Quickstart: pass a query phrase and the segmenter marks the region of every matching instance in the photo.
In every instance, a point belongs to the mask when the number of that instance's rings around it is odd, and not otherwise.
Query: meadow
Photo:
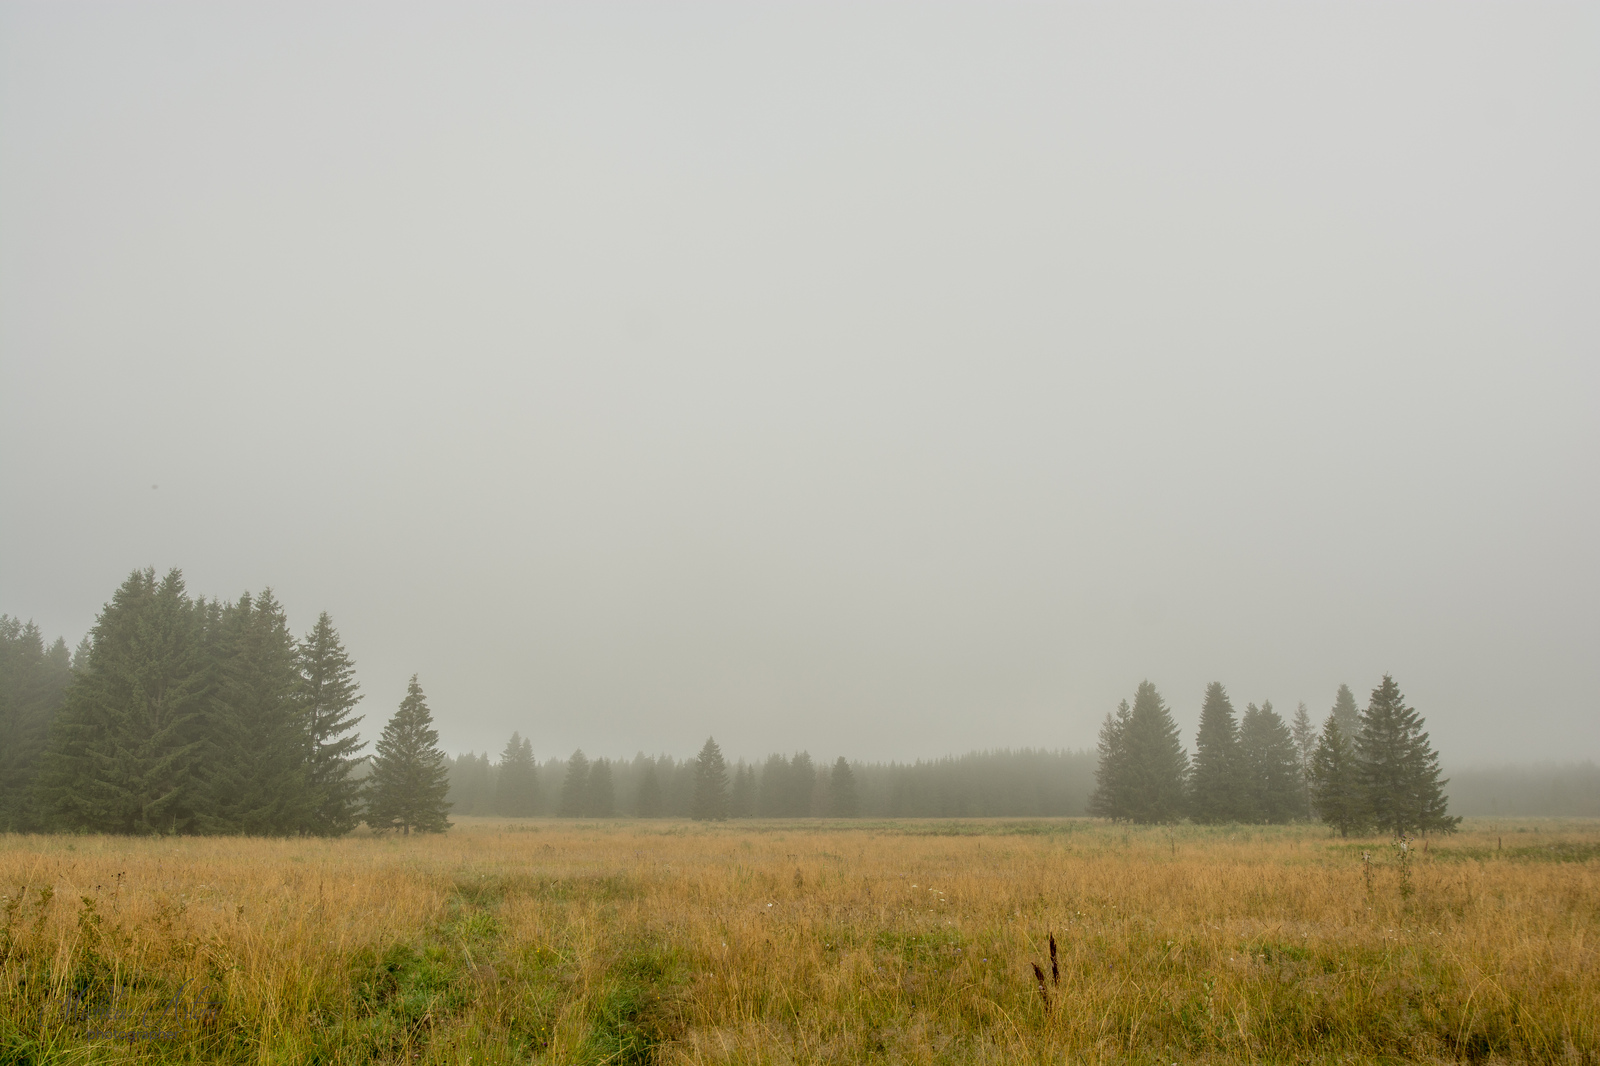
[[[1340,840],[1319,827],[1129,828],[1088,820],[723,823],[463,819],[445,836],[355,835],[337,840],[0,836],[0,1062],[470,1063],[872,1063],[1516,1061],[1600,1064],[1600,821],[1470,820],[1459,833],[1398,846],[1382,839]]]

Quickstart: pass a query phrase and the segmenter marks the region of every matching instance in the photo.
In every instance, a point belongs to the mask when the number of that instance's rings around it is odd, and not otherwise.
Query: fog
[[[1390,672],[1422,714],[1446,763],[1600,756],[1600,14],[1590,5],[157,5],[6,3],[0,16],[0,606],[75,644],[130,569],[182,567],[192,593],[229,596],[271,585],[301,632],[328,609],[357,663],[371,737],[419,673],[448,751],[499,750],[515,728],[541,753],[693,752],[712,733],[732,757],[806,748],[820,757],[909,758],[999,746],[1092,747],[1101,717],[1148,677],[1172,705],[1189,747],[1205,683],[1322,720],[1341,681],[1364,695]]]

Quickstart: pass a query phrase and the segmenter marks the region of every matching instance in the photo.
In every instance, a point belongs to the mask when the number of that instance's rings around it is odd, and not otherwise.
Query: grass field
[[[447,836],[310,840],[0,836],[1,1062],[552,1062],[569,1063],[1495,1061],[1600,1063],[1600,822],[1480,820],[1404,853],[1382,840],[1338,841],[1319,828],[1131,829],[1078,820],[863,823],[494,822],[464,819]]]

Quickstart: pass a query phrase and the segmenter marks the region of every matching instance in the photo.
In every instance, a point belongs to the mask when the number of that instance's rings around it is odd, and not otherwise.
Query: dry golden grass
[[[444,837],[305,840],[0,836],[1,923],[0,1062],[196,1061],[279,1062],[1175,1062],[1449,1060],[1600,1062],[1600,823],[1483,822],[1400,855],[1383,840],[1340,842],[1319,828],[1125,829],[1087,821],[839,824],[464,821]],[[1060,945],[1052,980],[1048,936]]]

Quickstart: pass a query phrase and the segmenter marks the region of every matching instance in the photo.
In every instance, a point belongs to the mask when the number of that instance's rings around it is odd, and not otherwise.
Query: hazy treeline
[[[451,814],[472,816],[687,817],[692,815],[696,760],[640,753],[629,759],[589,758],[580,751],[565,759],[534,760],[519,732],[495,761],[488,753],[466,753],[449,760]],[[851,817],[1006,817],[1083,815],[1094,783],[1095,756],[1091,752],[1024,749],[983,752],[915,762],[847,762],[855,801]],[[751,764],[741,759],[728,768],[728,817],[831,817],[839,762],[817,764],[807,752],[775,754]]]
[[[1505,815],[1588,817],[1600,817],[1600,766],[1589,762],[1558,764],[1552,762],[1522,765],[1479,766],[1452,770],[1447,791],[1455,813],[1471,817]]]

